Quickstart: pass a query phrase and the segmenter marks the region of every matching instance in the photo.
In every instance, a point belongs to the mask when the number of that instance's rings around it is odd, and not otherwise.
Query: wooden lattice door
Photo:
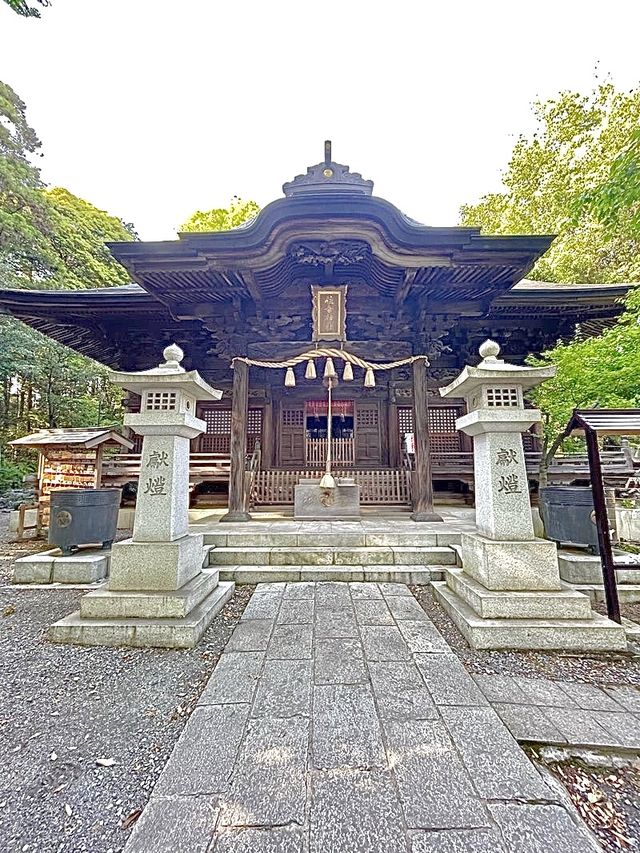
[[[305,447],[304,440],[304,408],[300,406],[296,408],[286,407],[281,408],[279,437],[280,443],[280,463],[284,466],[300,465],[304,464]]]
[[[356,464],[373,465],[380,465],[382,459],[381,450],[380,409],[377,401],[357,402],[355,410],[355,444]]]

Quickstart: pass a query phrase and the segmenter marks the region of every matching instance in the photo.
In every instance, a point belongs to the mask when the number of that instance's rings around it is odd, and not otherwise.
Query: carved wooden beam
[[[403,282],[399,289],[396,291],[395,302],[396,307],[401,306],[409,294],[415,280],[418,270],[414,268],[412,269],[407,269],[404,274]]]
[[[255,304],[259,306],[262,302],[262,293],[257,282],[254,274],[252,270],[244,270],[238,271],[238,275],[244,283],[246,288]]]

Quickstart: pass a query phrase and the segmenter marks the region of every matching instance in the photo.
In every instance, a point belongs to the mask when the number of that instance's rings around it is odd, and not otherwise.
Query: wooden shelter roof
[[[584,431],[591,431],[600,435],[619,435],[623,436],[640,434],[640,409],[575,409],[565,430],[565,436]]]
[[[31,434],[9,442],[12,446],[18,446],[39,448],[68,446],[70,445],[79,446],[89,449],[102,445],[109,442],[119,444],[130,450],[135,445],[131,441],[125,438],[112,428],[91,428],[43,429]]]

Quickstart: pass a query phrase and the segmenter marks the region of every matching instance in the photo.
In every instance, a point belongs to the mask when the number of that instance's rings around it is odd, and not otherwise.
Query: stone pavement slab
[[[563,744],[567,742],[566,738],[544,713],[542,709],[535,706],[500,703],[493,703],[492,707],[494,708],[513,736],[520,741],[528,741],[555,744]]]
[[[245,828],[225,827],[218,832],[214,846],[209,853],[307,853],[308,849],[307,840],[307,831],[297,825],[291,825],[286,827],[264,828]],[[175,849],[170,852],[175,853]]]
[[[519,804],[493,804],[488,807],[497,823],[507,850],[522,853],[578,853],[601,853],[601,848],[584,828],[576,824],[567,810],[555,805],[517,803]]]
[[[580,722],[566,715],[601,715],[590,719],[600,732],[631,733],[635,716],[620,700],[633,705],[635,693],[613,697],[617,710],[585,710],[578,703],[609,704],[588,691],[566,692],[552,683],[521,689],[522,678],[506,682],[471,678],[405,586],[397,583],[273,583],[259,585],[187,724],[126,847],[124,853],[250,853],[525,853],[589,851],[590,839],[531,764],[510,733],[534,710],[552,730],[570,725]],[[479,688],[484,685],[494,707]]]
[[[640,752],[640,713],[633,713],[640,691],[633,686],[601,687],[591,684],[528,678],[517,678],[499,675],[475,675],[475,680],[513,736],[520,741],[597,748],[613,751],[622,749]]]
[[[222,796],[220,821],[223,826],[276,826],[294,822],[302,825],[305,821],[306,801],[306,782],[309,730],[309,720],[300,717],[284,719],[272,718],[251,720],[237,762],[228,792]]]
[[[318,769],[345,767],[368,769],[386,766],[386,756],[379,723],[374,705],[372,691],[368,684],[315,685],[314,693],[312,750],[314,767]]]
[[[143,814],[136,823],[127,845],[127,853],[147,853],[150,849],[157,853],[175,853],[177,849],[188,850],[192,853],[207,853],[213,837],[219,812],[218,796],[165,796],[153,795],[145,808]]]
[[[484,806],[477,794],[442,721],[384,721],[384,726],[390,755],[404,808],[407,825],[412,828],[424,828],[481,827],[489,825],[489,818]]]
[[[200,698],[199,705],[215,704],[251,703],[253,699],[255,690],[265,659],[265,652],[234,652],[230,651],[221,657]]]
[[[484,799],[519,800],[540,800],[551,799],[551,792],[515,740],[507,730],[494,710],[489,707],[444,707],[440,710],[452,740],[460,753],[477,791]]]
[[[311,705],[312,675],[312,660],[288,660],[276,659],[266,661],[252,710],[252,716],[283,718],[294,716],[309,716]]]
[[[327,771],[318,771],[313,774],[311,783],[310,848],[311,853],[382,851],[386,853],[410,853],[405,833],[402,807],[391,772],[379,770],[367,771],[341,768]]]
[[[359,638],[331,638],[317,637],[315,643],[315,667],[314,678],[315,684],[347,684],[366,683],[369,679],[361,642]]]
[[[172,794],[193,795],[218,793],[226,790],[234,768],[237,753],[243,738],[245,726],[251,705],[229,704],[231,705],[198,706],[192,714],[154,789],[154,794]]]
[[[492,829],[476,829],[472,830],[447,830],[413,833],[411,837],[411,853],[505,853],[506,849],[503,845],[496,831]]]

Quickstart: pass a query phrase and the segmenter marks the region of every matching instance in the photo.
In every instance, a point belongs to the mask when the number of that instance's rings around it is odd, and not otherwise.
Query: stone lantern
[[[197,400],[219,400],[223,393],[212,388],[194,371],[186,372],[181,365],[183,351],[174,344],[164,349],[165,362],[151,370],[134,373],[114,372],[110,381],[141,397],[140,412],[126,414],[124,422],[143,438],[138,489],[132,538],[115,544],[112,550],[109,582],[106,586],[83,597],[80,610],[52,626],[48,634],[53,641],[92,645],[117,645],[187,647],[195,645],[214,616],[233,593],[234,583],[218,583],[218,570],[203,568],[205,553],[202,533],[189,533],[188,526],[190,440],[205,431],[207,425],[195,415]]]
[[[472,646],[479,648],[570,648],[576,650],[617,650],[626,648],[624,633],[616,624],[591,611],[589,598],[561,583],[555,542],[535,537],[532,518],[522,434],[542,418],[539,410],[525,408],[523,393],[555,375],[555,366],[529,367],[510,364],[499,358],[500,346],[489,339],[480,347],[481,363],[476,367],[467,366],[453,382],[439,391],[444,398],[465,398],[468,413],[456,421],[457,428],[473,438],[477,532],[461,534],[462,568],[446,571],[446,582],[434,583],[436,595]]]

